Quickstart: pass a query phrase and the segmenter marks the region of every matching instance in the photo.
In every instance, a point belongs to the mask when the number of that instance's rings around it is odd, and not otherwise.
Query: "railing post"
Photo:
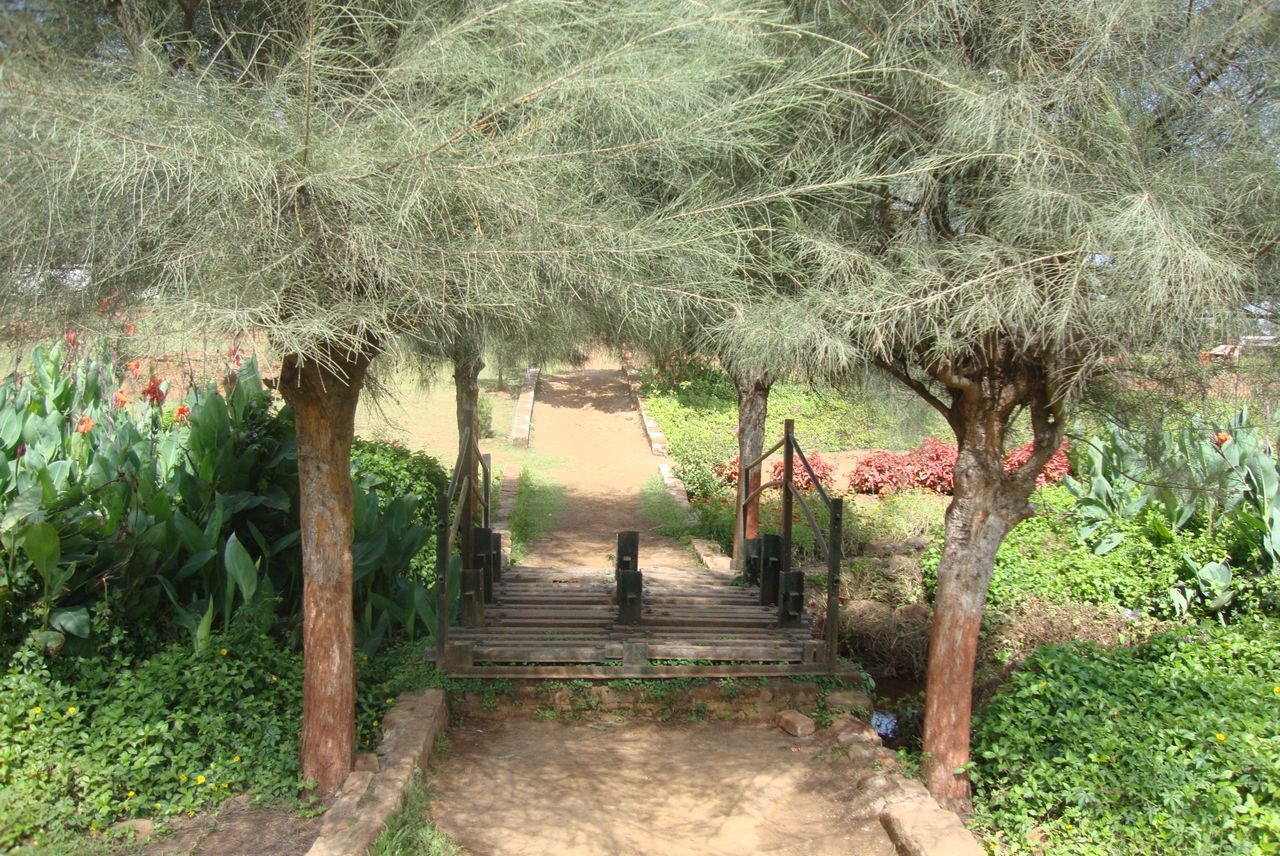
[[[794,470],[794,420],[788,418],[784,423],[784,478],[782,488],[782,528],[783,550],[781,572],[784,576],[791,571],[793,542],[793,503],[792,490]]]
[[[482,464],[481,473],[484,480],[483,491],[483,515],[482,526],[486,529],[491,528],[491,508],[490,504],[491,498],[491,455],[487,453],[481,456],[481,460]]]
[[[477,501],[477,480],[476,473],[478,462],[473,453],[472,432],[468,427],[462,435],[463,451],[461,456],[462,476],[457,480],[460,485],[469,478],[470,488],[462,498],[460,537],[460,553],[464,570],[468,569],[474,555],[474,540],[475,512]]]
[[[761,539],[760,580],[760,603],[764,606],[773,606],[778,604],[780,583],[782,573],[783,557],[786,548],[784,540],[781,536],[766,533]]]
[[[828,548],[827,609],[825,629],[826,657],[828,670],[833,674],[836,670],[838,654],[839,608],[839,596],[841,584],[842,550],[843,499],[836,497],[830,501],[830,520]]]
[[[442,491],[437,495],[436,502],[437,521],[436,526],[437,605],[436,636],[437,664],[442,667],[445,662],[445,654],[449,606],[448,582],[450,558],[450,512],[448,496]]]
[[[623,531],[618,533],[615,560],[615,575],[619,621],[623,625],[636,626],[641,623],[643,608],[643,577],[638,565],[639,531]]]
[[[486,604],[494,602],[494,578],[491,552],[493,540],[491,530],[486,527],[478,527],[475,531],[474,545],[475,553],[469,566],[481,572],[483,583],[483,600]]]

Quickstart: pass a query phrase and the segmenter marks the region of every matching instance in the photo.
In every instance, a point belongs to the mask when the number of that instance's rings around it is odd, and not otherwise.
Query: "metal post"
[[[782,528],[783,550],[781,572],[784,576],[791,571],[793,537],[792,527],[793,523],[793,495],[792,497],[794,466],[794,420],[786,419],[784,425],[784,479],[782,487]]]
[[[437,605],[436,636],[437,664],[444,666],[449,603],[448,580],[450,550],[448,542],[450,531],[449,501],[447,495],[442,491],[437,495],[436,508],[437,519],[436,524]]]
[[[827,668],[833,674],[837,667],[839,618],[839,595],[841,586],[843,498],[832,498],[830,506],[830,522],[828,548],[827,608],[825,634]]]

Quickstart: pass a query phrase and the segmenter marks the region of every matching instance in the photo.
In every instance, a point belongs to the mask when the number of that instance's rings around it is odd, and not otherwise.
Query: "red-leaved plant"
[[[827,462],[817,453],[811,453],[806,456],[820,484],[825,487],[832,487],[835,466]],[[740,476],[740,458],[737,457],[715,467],[715,472],[728,484],[736,484]],[[797,456],[794,463],[792,481],[798,489],[806,490],[813,488],[813,481]],[[780,481],[784,478],[784,461],[778,460],[772,465],[771,480]]]
[[[897,491],[912,490],[924,490],[948,495],[953,492],[955,466],[958,454],[956,446],[931,437],[914,449],[905,453],[879,451],[857,464],[849,477],[849,490],[859,493],[883,495]],[[1038,487],[1059,482],[1071,471],[1064,448],[1056,450],[1037,479]],[[1016,449],[1007,456],[1003,465],[1006,472],[1011,472],[1029,460],[1033,447],[1031,443]]]

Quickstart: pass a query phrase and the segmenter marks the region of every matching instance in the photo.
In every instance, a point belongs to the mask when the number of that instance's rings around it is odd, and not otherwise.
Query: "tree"
[[[624,288],[629,302],[683,279],[702,280],[700,253],[665,254],[659,271],[646,259],[653,246],[695,245],[703,224],[659,224],[601,179],[633,167],[650,152],[749,147],[750,127],[726,128],[725,115],[770,37],[769,16],[723,4],[525,0],[504,3],[312,1],[289,6],[229,4],[183,5],[195,16],[163,14],[166,5],[108,3],[108,17],[82,3],[7,6],[0,90],[0,186],[8,203],[0,214],[6,309],[74,312],[115,291],[147,307],[220,332],[265,331],[282,359],[280,391],[297,415],[302,505],[305,669],[302,771],[324,791],[337,789],[350,770],[354,749],[350,448],[355,407],[369,362],[398,334],[446,341],[500,317],[519,323],[533,307]],[[88,274],[76,289],[61,285],[54,273],[71,270]]]
[[[953,498],[947,510],[929,655],[924,728],[925,774],[930,791],[946,805],[965,808],[974,665],[983,610],[997,550],[1012,527],[1032,513],[1029,498],[1039,471],[1062,442],[1077,395],[1122,355],[1162,359],[1194,351],[1242,306],[1279,231],[1276,217],[1273,92],[1280,10],[1274,3],[1077,2],[1064,0],[912,0],[818,8],[823,33],[868,55],[833,97],[845,104],[843,139],[836,144],[851,171],[809,177],[791,192],[827,197],[829,210],[796,239],[795,254],[812,273],[803,309],[827,322],[832,342],[845,342],[942,413],[959,444]],[[1016,432],[1029,428],[1034,450],[1026,464],[1007,472],[1003,464]],[[846,369],[848,360],[819,358],[828,371]]]

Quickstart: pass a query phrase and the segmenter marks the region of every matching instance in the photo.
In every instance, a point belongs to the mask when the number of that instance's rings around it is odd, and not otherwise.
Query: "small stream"
[[[870,723],[888,749],[897,749],[919,741],[919,723],[923,707],[924,681],[920,680],[897,678],[875,678],[875,708]]]

